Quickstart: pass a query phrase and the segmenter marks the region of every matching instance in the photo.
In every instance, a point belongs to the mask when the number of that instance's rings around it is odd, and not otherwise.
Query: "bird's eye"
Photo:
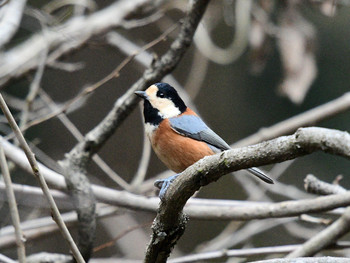
[[[158,94],[158,97],[162,98],[166,97],[165,96],[163,92],[158,92],[157,96]]]

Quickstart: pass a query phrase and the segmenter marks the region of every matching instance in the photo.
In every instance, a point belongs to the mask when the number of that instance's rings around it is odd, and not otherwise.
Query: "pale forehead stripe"
[[[158,91],[158,87],[154,85],[151,85],[146,91],[146,93],[148,96],[155,95]]]

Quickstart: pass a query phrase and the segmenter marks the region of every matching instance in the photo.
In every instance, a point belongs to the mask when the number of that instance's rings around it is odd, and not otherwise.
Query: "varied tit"
[[[197,116],[195,112],[188,108],[173,87],[166,83],[156,83],[148,88],[144,91],[136,91],[135,94],[144,99],[144,111],[145,131],[150,140],[152,146],[159,159],[170,169],[178,173],[180,173],[193,164],[204,157],[222,151],[231,149],[229,145],[219,136],[206,125],[201,118]],[[179,174],[175,175],[163,180],[157,180],[154,185],[162,189],[159,195],[161,199],[170,184]],[[256,168],[249,168],[248,171],[262,180],[267,183],[272,184],[273,180],[267,176],[260,170]]]

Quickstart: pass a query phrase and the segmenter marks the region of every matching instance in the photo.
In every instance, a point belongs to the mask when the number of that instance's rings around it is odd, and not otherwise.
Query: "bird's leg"
[[[154,186],[160,189],[159,196],[159,198],[163,200],[163,198],[167,190],[171,184],[180,174],[181,173],[177,174],[176,174],[165,179],[161,179],[157,180],[154,182]]]

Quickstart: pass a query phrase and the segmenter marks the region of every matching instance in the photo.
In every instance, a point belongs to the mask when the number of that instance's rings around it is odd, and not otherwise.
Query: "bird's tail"
[[[274,184],[274,181],[264,173],[264,172],[259,169],[255,167],[254,167],[246,169],[250,172],[250,173],[254,175],[263,181],[269,184]]]

